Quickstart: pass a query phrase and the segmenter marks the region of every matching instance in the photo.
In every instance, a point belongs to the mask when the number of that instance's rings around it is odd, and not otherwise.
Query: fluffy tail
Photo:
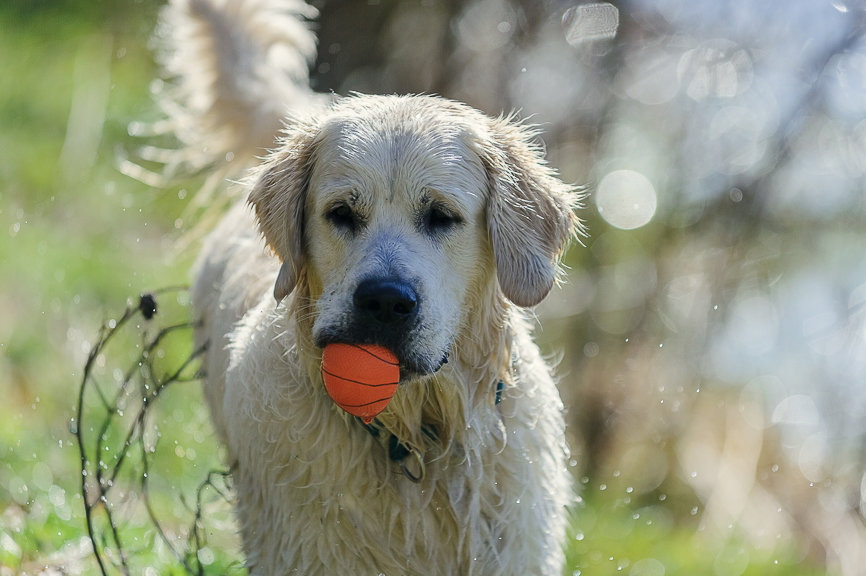
[[[211,174],[211,188],[218,182],[248,166],[272,146],[286,116],[290,111],[323,104],[326,97],[314,93],[309,87],[308,66],[316,54],[316,38],[306,22],[318,12],[302,0],[171,0],[162,11],[156,33],[157,55],[166,79],[156,97],[167,119],[152,125],[137,123],[130,126],[131,134],[145,136],[172,134],[179,142],[179,149],[145,147],[138,152],[141,159],[163,165],[159,175],[127,160],[120,165],[124,172],[151,184],[164,184],[179,175],[186,176],[208,170]]]

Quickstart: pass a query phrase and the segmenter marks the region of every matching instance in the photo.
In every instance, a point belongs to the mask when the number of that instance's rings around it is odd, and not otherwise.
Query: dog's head
[[[359,96],[345,99],[317,118],[292,122],[278,148],[262,168],[250,196],[264,237],[283,263],[273,292],[279,301],[301,284],[307,293],[296,296],[306,300],[295,310],[309,324],[313,342],[320,347],[332,342],[376,343],[395,352],[405,374],[429,374],[441,367],[458,335],[467,329],[491,288],[518,306],[533,306],[542,300],[555,282],[560,254],[579,223],[574,214],[577,195],[547,168],[528,130],[505,119],[492,119],[466,106],[435,97]]]

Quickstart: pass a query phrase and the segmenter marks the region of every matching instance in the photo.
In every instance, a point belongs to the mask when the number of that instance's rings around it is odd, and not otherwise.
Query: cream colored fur
[[[207,343],[205,392],[215,425],[234,467],[238,517],[250,574],[560,574],[563,568],[566,507],[573,497],[564,438],[562,405],[549,369],[532,342],[522,307],[537,304],[555,283],[559,256],[576,228],[576,194],[546,167],[530,131],[507,119],[488,117],[464,105],[431,96],[352,96],[325,108],[298,98],[298,90],[261,92],[263,113],[254,111],[256,88],[231,86],[233,59],[226,55],[202,63],[219,69],[187,74],[179,108],[190,100],[218,102],[228,94],[246,91],[246,114],[267,116],[275,107],[293,111],[274,150],[248,177],[249,205],[238,203],[205,242],[196,272],[192,304],[202,323],[195,338]],[[321,342],[343,335],[354,313],[352,295],[359,282],[369,277],[400,277],[411,283],[419,299],[418,322],[402,336],[400,357],[404,378],[390,404],[378,418],[378,438],[330,401],[320,378]],[[257,36],[244,40],[263,1],[188,0],[171,4],[163,20],[174,26],[173,44],[199,43],[203,34],[184,38],[183,31],[201,25],[216,42],[225,34],[249,49]],[[204,114],[207,123],[232,132],[245,129],[231,111],[185,108],[184,114]],[[403,462],[390,461],[387,444],[392,435],[411,451]],[[336,205],[349,208],[357,226],[338,225],[330,215]],[[223,134],[222,141],[241,147],[262,137]],[[447,213],[448,225],[424,225],[432,210]],[[183,61],[171,71],[178,76],[197,64]],[[253,157],[251,149],[236,149],[232,158]],[[294,21],[286,33],[309,34]],[[230,84],[197,81],[196,77],[223,79]],[[505,384],[497,405],[498,382]],[[226,29],[207,24],[216,18]],[[306,13],[295,1],[293,13]],[[200,43],[186,53],[200,54]]]

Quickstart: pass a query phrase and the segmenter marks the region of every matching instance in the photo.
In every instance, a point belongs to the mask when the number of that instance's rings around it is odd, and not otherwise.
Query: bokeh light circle
[[[623,230],[632,230],[646,225],[654,216],[657,206],[657,200],[655,188],[646,176],[637,171],[624,169],[611,172],[604,176],[600,182],[595,197],[596,203],[599,213],[610,225]]]

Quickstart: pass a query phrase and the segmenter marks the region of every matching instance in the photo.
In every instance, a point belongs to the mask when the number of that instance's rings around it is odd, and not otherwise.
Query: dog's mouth
[[[382,347],[395,357],[400,371],[400,384],[437,373],[448,363],[450,355],[449,351],[445,350],[438,353],[425,354],[410,350],[408,346],[404,344],[395,346],[393,342],[383,342],[375,338],[329,338],[323,335],[315,340],[315,345],[323,351],[331,345],[346,345],[358,347]]]
[[[447,363],[450,344],[443,338],[436,338],[429,319],[431,313],[426,304],[418,281],[412,281],[396,275],[366,277],[357,283],[348,302],[340,302],[336,307],[344,312],[324,318],[318,317],[313,327],[313,338],[316,345],[325,352],[332,345],[346,345],[356,347],[380,347],[395,358],[399,368],[399,384],[437,373]]]
[[[360,417],[367,425],[386,408],[401,382],[411,379],[417,374],[411,371],[405,372],[396,356],[387,348],[377,345],[346,343],[333,343],[325,345],[322,354],[321,374],[326,391],[335,404],[351,415]],[[438,371],[447,361],[447,353],[434,370]]]
[[[447,351],[435,362],[421,366],[415,363],[401,364],[401,383],[428,376],[439,372],[444,365],[448,363],[449,355]]]

